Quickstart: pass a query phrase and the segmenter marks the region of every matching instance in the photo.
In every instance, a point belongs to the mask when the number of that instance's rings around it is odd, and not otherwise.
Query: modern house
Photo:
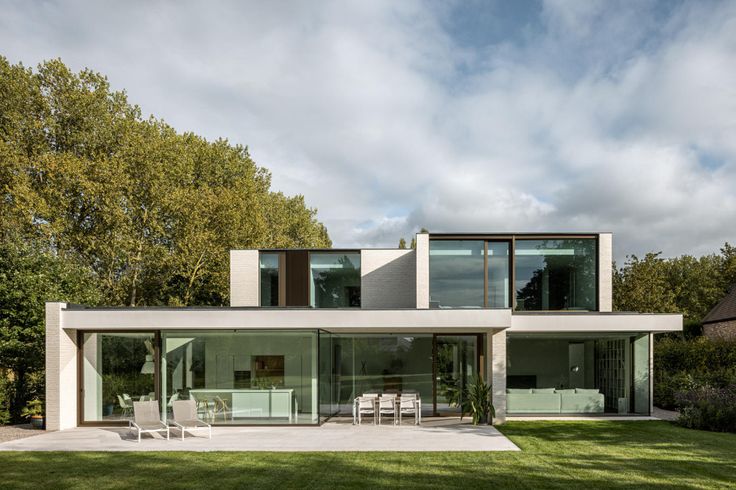
[[[708,313],[703,320],[703,335],[713,340],[727,340],[736,341],[736,284],[734,284],[729,291]]]
[[[333,415],[350,413],[354,397],[370,391],[418,392],[425,415],[454,414],[468,380],[479,374],[491,384],[498,421],[517,414],[650,414],[652,407],[652,334],[658,332],[681,330],[682,316],[612,312],[612,235],[608,233],[519,233],[417,234],[415,249],[231,250],[230,308],[95,308],[59,303],[46,303],[46,428],[54,430],[86,425],[109,425],[125,422],[134,399],[159,399],[163,416],[176,398],[194,398],[203,413],[217,424],[296,424],[317,425]]]

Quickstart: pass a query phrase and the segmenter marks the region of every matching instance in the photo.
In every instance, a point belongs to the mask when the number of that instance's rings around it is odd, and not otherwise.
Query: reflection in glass
[[[164,375],[161,386],[168,413],[172,404],[176,399],[195,399],[199,415],[204,421],[219,424],[316,424],[318,404],[317,332],[277,332],[230,331],[226,332],[164,332]]]
[[[260,306],[279,306],[279,253],[259,253],[260,271]]]
[[[485,279],[484,262],[484,242],[473,240],[430,240],[429,253],[430,299],[430,307],[484,307],[484,283]]]
[[[154,367],[154,333],[84,333],[82,346],[83,404],[85,421],[108,421],[127,420],[132,418],[133,401],[155,400]]]
[[[493,308],[509,308],[509,242],[488,242],[488,307]]]
[[[515,283],[517,310],[596,310],[596,241],[592,239],[566,239],[564,240],[517,240],[515,247]]]
[[[310,272],[311,276],[310,293],[310,306],[318,308],[360,307],[361,302],[360,289],[361,280],[360,275],[360,253],[310,253]]]
[[[433,340],[431,334],[416,335],[386,334],[356,334],[352,335],[332,334],[333,365],[332,369],[334,410],[344,414],[351,414],[353,399],[365,393],[404,392],[413,392],[418,394],[422,401],[424,414],[432,414],[432,346]]]
[[[467,387],[472,378],[478,374],[476,336],[449,336],[443,335],[436,338],[437,373],[437,411],[441,413],[459,413],[466,394]]]

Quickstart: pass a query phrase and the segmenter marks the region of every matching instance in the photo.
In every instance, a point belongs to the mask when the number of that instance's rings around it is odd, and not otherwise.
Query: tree
[[[400,238],[398,246],[399,249],[406,249],[407,247],[406,241],[403,237],[401,238]]]
[[[96,277],[89,267],[70,257],[62,257],[38,244],[20,240],[17,236],[5,234],[0,242],[0,372],[4,371],[10,382],[10,415],[13,420],[19,420],[20,412],[26,401],[35,397],[43,398],[44,340],[44,326],[45,302],[50,300],[92,304],[99,304],[100,296]]]
[[[413,249],[417,248],[416,247],[416,236],[412,237],[410,248]],[[426,228],[422,227],[419,232],[420,233],[427,233],[429,232]]]
[[[678,312],[682,313],[687,324],[697,325],[716,303],[723,297],[736,281],[736,248],[726,243],[719,254],[710,254],[698,258],[688,255],[667,259],[660,258],[660,253],[648,253],[643,260],[632,255],[620,269],[614,266],[613,288],[614,296],[614,309],[621,310],[661,313]]]
[[[270,191],[271,175],[252,160],[247,148],[221,140],[211,142],[191,133],[179,134],[164,122],[154,118],[142,119],[139,107],[129,104],[125,93],[112,91],[106,78],[87,69],[75,75],[59,59],[41,63],[36,73],[0,58],[0,187],[2,194],[1,230],[18,230],[24,238],[41,240],[63,256],[74,255],[90,267],[99,279],[106,305],[152,305],[227,304],[229,249],[272,247],[331,247],[331,242],[324,226],[316,220],[316,210],[307,207],[302,196],[291,197]]]
[[[0,377],[7,374],[12,381],[11,411],[15,417],[31,395],[43,395],[44,301],[61,300],[97,305],[226,305],[229,291],[229,250],[243,248],[290,247],[319,248],[332,246],[326,229],[300,195],[288,196],[272,191],[269,171],[255,164],[246,146],[230,144],[227,140],[208,141],[192,133],[178,133],[159,118],[143,118],[138,107],[129,103],[125,92],[112,90],[105,76],[87,69],[75,74],[59,60],[44,61],[35,71],[0,57],[0,284]]]
[[[646,254],[644,258],[640,259],[635,255],[630,256],[624,266],[620,269],[614,268],[613,283],[614,311],[632,311],[652,313],[670,313],[678,311],[675,301],[675,295],[669,286],[665,260],[659,257],[661,252],[654,253],[650,252]]]

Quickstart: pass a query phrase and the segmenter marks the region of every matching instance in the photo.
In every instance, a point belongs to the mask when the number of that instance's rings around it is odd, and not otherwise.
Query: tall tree
[[[111,305],[196,304],[226,304],[228,293],[228,253],[230,249],[269,247],[331,247],[331,242],[324,226],[316,220],[316,211],[307,207],[302,196],[289,197],[270,191],[270,173],[253,162],[247,148],[221,140],[211,142],[191,133],[180,134],[161,120],[143,119],[139,108],[128,103],[126,93],[112,91],[106,78],[87,69],[75,75],[58,59],[41,64],[36,72],[0,59],[0,191],[3,197],[0,230],[18,230],[27,238],[40,239],[61,253],[77,256],[95,272],[102,286],[104,302]]]
[[[9,381],[10,393],[4,393],[11,400],[10,407],[11,417],[18,421],[21,409],[30,398],[43,397],[44,339],[44,304],[49,300],[96,304],[101,299],[97,279],[91,269],[72,257],[62,257],[42,245],[24,240],[6,232],[0,242],[0,375],[4,372]]]

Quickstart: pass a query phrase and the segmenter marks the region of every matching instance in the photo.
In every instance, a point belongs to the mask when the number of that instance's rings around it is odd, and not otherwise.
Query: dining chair
[[[397,415],[396,406],[397,396],[394,394],[384,394],[379,398],[378,409],[378,424],[381,425],[381,415],[391,415],[393,418],[393,425],[396,425],[397,421]]]
[[[415,425],[419,425],[419,405],[417,395],[413,393],[402,393],[401,397],[399,401],[399,425],[401,425],[403,415],[414,415]]]
[[[359,426],[362,422],[362,415],[373,415],[374,421],[374,426],[376,422],[375,418],[376,414],[375,401],[375,397],[358,397],[357,410],[358,422]]]

